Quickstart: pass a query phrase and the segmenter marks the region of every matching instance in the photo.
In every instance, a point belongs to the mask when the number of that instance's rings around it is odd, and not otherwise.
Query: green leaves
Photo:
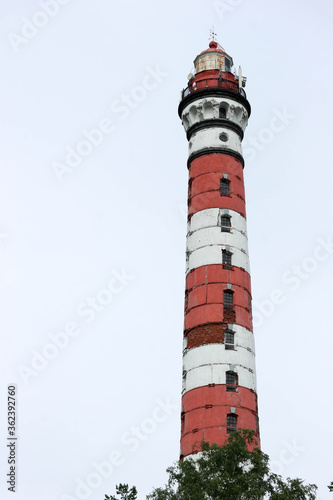
[[[116,486],[116,494],[120,496],[119,497],[118,499],[114,496],[109,496],[105,494],[105,499],[108,500],[136,500],[137,498],[137,490],[135,486],[133,486],[130,490],[128,485],[126,484],[121,484],[120,482],[120,484]]]
[[[230,434],[228,441],[223,447],[205,442],[201,442],[202,452],[194,458],[188,458],[167,469],[169,476],[167,485],[163,488],[156,489],[145,498],[149,500],[208,500],[223,499],[228,500],[232,499],[243,500],[280,500],[288,498],[288,500],[314,500],[316,496],[316,485],[303,485],[303,481],[298,479],[283,481],[281,476],[269,472],[269,457],[256,446],[253,430],[241,430]]]
[[[269,467],[269,457],[257,447],[253,430],[241,430],[230,434],[227,442],[224,446],[212,445],[206,442],[201,443],[202,452],[193,458],[188,458],[175,464],[166,470],[169,475],[167,484],[162,488],[155,488],[151,494],[146,497],[147,500],[285,500],[315,500],[317,487],[313,484],[307,485],[300,479],[288,479],[284,481],[281,476],[270,472]],[[105,500],[136,500],[138,495],[135,487],[129,488],[127,484],[119,484],[116,488],[116,493],[119,497],[105,495]]]

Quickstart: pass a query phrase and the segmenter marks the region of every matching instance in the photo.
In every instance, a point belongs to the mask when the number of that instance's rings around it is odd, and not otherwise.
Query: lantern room
[[[223,72],[230,72],[233,65],[232,57],[227,54],[221,46],[215,41],[211,41],[209,45],[209,49],[205,50],[198,55],[194,61],[195,70],[196,74],[203,71],[216,70]]]

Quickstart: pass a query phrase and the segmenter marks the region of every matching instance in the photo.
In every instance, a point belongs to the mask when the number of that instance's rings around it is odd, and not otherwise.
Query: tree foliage
[[[126,484],[121,484],[120,482],[120,484],[116,486],[116,494],[120,497],[117,499],[116,496],[112,496],[105,495],[105,500],[135,500],[137,499],[137,490],[135,486],[133,486],[130,490],[128,485]]]
[[[278,500],[315,500],[317,487],[313,485],[304,485],[302,480],[288,478],[285,482],[280,475],[269,472],[269,457],[256,447],[253,451],[249,451],[254,445],[253,431],[247,430],[241,430],[230,434],[227,444],[221,447],[215,444],[211,445],[202,441],[202,452],[197,460],[189,458],[179,462],[167,469],[169,476],[168,481],[164,488],[157,488],[146,498],[150,500],[213,500],[217,499],[226,500],[261,500],[265,499]]]
[[[281,476],[270,472],[269,467],[269,457],[258,448],[256,448],[252,430],[240,430],[230,434],[227,443],[222,446],[201,442],[202,452],[194,459],[190,457],[167,469],[169,476],[167,484],[162,488],[155,488],[151,494],[146,497],[147,500],[315,500],[317,487],[313,484],[307,485],[300,479],[288,479],[284,481]],[[135,487],[129,489],[128,485],[119,484],[116,488],[116,493],[121,496],[118,500],[136,500],[138,495]],[[106,500],[117,500],[115,496],[106,496]]]

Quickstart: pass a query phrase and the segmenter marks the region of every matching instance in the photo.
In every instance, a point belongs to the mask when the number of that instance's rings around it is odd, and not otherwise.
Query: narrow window
[[[226,118],[226,109],[222,106],[220,106],[219,111],[219,118]]]
[[[230,391],[235,392],[236,390],[237,385],[238,381],[238,378],[236,373],[232,371],[228,371],[227,373],[226,371],[226,390],[230,392]]]
[[[227,432],[228,434],[237,430],[237,415],[233,414],[228,414],[227,417]]]
[[[225,343],[225,349],[228,350],[234,350],[234,332],[233,332],[230,330],[226,330],[225,333],[224,341]]]
[[[223,196],[230,196],[230,180],[224,178],[220,180],[220,195]]]
[[[224,290],[224,309],[227,310],[233,310],[233,292],[229,290]]]
[[[227,215],[222,215],[221,218],[221,228],[222,232],[230,232],[231,224],[231,217]]]
[[[222,260],[223,268],[226,269],[232,269],[232,253],[228,251],[224,250],[222,250]]]
[[[231,61],[227,58],[225,58],[225,67],[226,72],[230,72],[231,70]]]

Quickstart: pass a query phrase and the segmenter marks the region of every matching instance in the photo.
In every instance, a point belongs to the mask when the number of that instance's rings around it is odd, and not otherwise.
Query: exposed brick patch
[[[225,323],[236,323],[236,314],[234,310],[228,310],[224,309],[223,315],[223,319]]]
[[[224,343],[224,332],[227,328],[227,324],[221,323],[212,323],[208,324],[194,328],[187,333],[187,337],[188,341],[187,346],[188,349],[195,347],[201,346],[206,344],[219,343]]]

